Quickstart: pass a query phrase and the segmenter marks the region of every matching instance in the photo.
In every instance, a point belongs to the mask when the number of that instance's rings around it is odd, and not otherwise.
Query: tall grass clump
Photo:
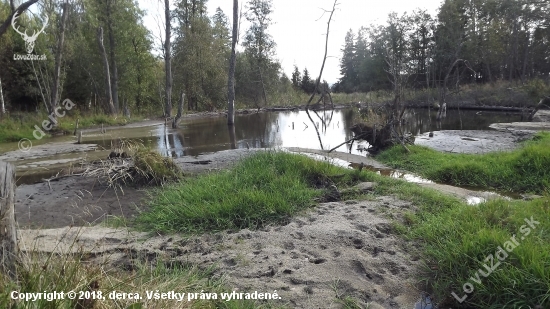
[[[151,209],[140,216],[137,221],[145,229],[155,231],[193,233],[230,229],[257,228],[268,223],[279,222],[288,218],[292,215],[313,205],[315,199],[324,193],[318,189],[333,184],[350,185],[363,175],[351,170],[345,170],[325,162],[319,162],[300,155],[268,151],[262,151],[245,159],[232,169],[220,172],[183,180],[177,184],[166,186],[155,193],[151,200]]]
[[[530,141],[526,141],[521,148],[511,151],[495,152],[484,154],[456,154],[442,153],[425,147],[417,146],[410,146],[410,153],[405,152],[401,147],[394,147],[381,153],[377,158],[393,167],[409,170],[435,181],[464,186],[471,186],[517,192],[545,193],[550,187],[550,133],[539,133]]]
[[[135,143],[130,141],[120,141],[121,145],[112,149],[114,157],[107,160],[101,160],[87,164],[82,176],[105,179],[110,187],[117,189],[122,189],[122,185],[161,185],[168,182],[176,181],[183,177],[183,172],[171,158],[163,156],[155,150],[146,147],[139,142]],[[127,152],[122,150],[127,149]]]
[[[410,236],[421,241],[423,254],[427,264],[426,270],[435,295],[439,296],[442,307],[463,308],[550,308],[550,201],[547,197],[531,201],[516,201],[494,200],[475,207],[468,206],[456,207],[428,216],[411,230]],[[466,293],[463,289],[465,283],[471,283],[475,291]],[[466,299],[461,303],[451,296],[453,291],[459,299],[466,295]],[[507,254],[497,253],[501,247]],[[513,246],[512,236],[519,244]]]
[[[141,183],[145,180],[149,183],[160,184],[170,181],[175,181],[182,177],[183,174],[181,170],[172,159],[173,158],[164,157],[158,152],[142,146],[134,147],[129,151],[132,151],[132,157],[134,161],[134,167],[136,172],[136,176],[144,180],[140,180]]]

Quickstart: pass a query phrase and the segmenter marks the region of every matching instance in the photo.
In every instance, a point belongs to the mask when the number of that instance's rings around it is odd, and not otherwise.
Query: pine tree
[[[301,86],[301,74],[297,66],[295,64],[294,69],[292,76],[291,82],[292,80],[292,85],[297,89],[299,89]]]
[[[310,77],[307,68],[305,68],[303,74],[301,82],[301,89],[305,92],[309,94],[313,93],[315,85],[313,81]]]

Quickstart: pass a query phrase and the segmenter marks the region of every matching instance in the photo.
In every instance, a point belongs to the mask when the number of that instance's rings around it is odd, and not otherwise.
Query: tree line
[[[171,0],[159,1],[159,5],[168,8],[157,20],[158,33],[143,26],[144,12],[135,0],[30,0],[31,4],[21,12],[15,22],[21,31],[29,34],[45,25],[44,31],[37,36],[32,54],[45,56],[45,60],[14,60],[14,54],[28,55],[23,37],[12,28],[10,21],[16,8],[12,0],[0,2],[0,25],[7,21],[10,25],[0,37],[0,83],[6,108],[13,111],[46,110],[49,114],[62,98],[71,98],[81,110],[119,114],[129,114],[131,110],[140,113],[171,114],[165,110],[169,101],[185,93],[185,106],[190,111],[224,109],[228,101],[228,74],[232,45],[232,26],[227,15],[218,7],[213,15],[208,14],[208,0]],[[269,32],[273,9],[272,0],[248,0],[239,6],[239,26],[244,18],[251,26],[238,36],[240,48],[235,53],[234,85],[236,101],[245,105],[261,107],[280,99],[280,95],[294,90],[291,81],[282,71],[276,56],[276,44]]]
[[[305,67],[302,71],[296,66],[290,79],[282,70],[276,55],[276,42],[269,33],[273,8],[272,0],[246,0],[234,13],[238,20],[236,42],[227,16],[219,7],[213,15],[208,15],[208,0],[158,0],[159,6],[165,6],[164,16],[158,18],[157,30],[150,30],[143,25],[144,12],[135,0],[29,0],[16,7],[13,0],[0,0],[0,114],[5,110],[20,111],[53,110],[63,98],[70,98],[82,110],[112,114],[147,113],[171,114],[172,98],[184,98],[187,110],[212,110],[225,108],[229,100],[253,107],[284,104],[303,93],[311,94],[326,91],[328,85],[324,80],[316,90],[315,79]],[[549,77],[550,70],[550,3],[542,0],[444,0],[435,17],[420,9],[408,14],[390,13],[385,24],[367,26],[347,33],[340,63],[342,77],[331,89],[336,92],[365,92],[382,89],[394,91],[397,99],[406,87],[437,88],[443,101],[449,87],[464,82],[486,83],[501,80],[524,82],[532,78]],[[15,60],[13,55],[27,55],[29,44],[24,41],[22,33],[29,35],[44,27],[44,31],[37,35],[31,55],[45,55],[45,60]],[[233,43],[240,47],[235,51],[234,72],[228,72]],[[246,19],[250,27],[240,30],[241,21]],[[235,89],[234,98],[228,91],[228,87]]]
[[[342,76],[332,89],[337,92],[366,92],[374,90],[393,90],[397,99],[402,93],[402,89],[407,87],[440,89],[439,99],[444,101],[448,88],[459,83],[490,83],[499,80],[515,81],[523,83],[530,79],[537,78],[548,79],[550,74],[550,2],[538,0],[444,0],[438,10],[436,16],[431,16],[427,11],[418,9],[412,12],[401,15],[390,13],[385,24],[366,26],[354,31],[350,29],[346,35],[340,62]]]

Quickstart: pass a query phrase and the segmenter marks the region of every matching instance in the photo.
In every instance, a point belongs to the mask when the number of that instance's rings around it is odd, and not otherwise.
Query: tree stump
[[[12,164],[0,161],[0,270],[6,275],[14,279],[16,278],[16,266],[19,256],[19,249],[17,241],[17,234],[15,222],[15,214],[14,209],[16,181],[15,180],[15,170]]]

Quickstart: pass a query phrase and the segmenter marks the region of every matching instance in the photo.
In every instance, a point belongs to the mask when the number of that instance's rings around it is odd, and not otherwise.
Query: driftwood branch
[[[325,150],[324,149],[318,128],[315,124],[309,113],[309,112],[307,109],[305,110],[307,115],[314,127],[316,131],[317,136],[320,144],[321,150]]]
[[[395,130],[394,126],[392,124],[392,130],[395,135],[395,139],[396,137],[400,143],[404,148],[407,152],[407,153],[411,153],[410,152],[409,148],[405,145],[404,137],[403,135],[399,135]]]
[[[344,142],[333,148],[328,151],[328,153],[329,153],[340,147],[345,144],[350,143],[348,142],[352,142],[358,139],[355,137],[353,137],[353,138]]]

